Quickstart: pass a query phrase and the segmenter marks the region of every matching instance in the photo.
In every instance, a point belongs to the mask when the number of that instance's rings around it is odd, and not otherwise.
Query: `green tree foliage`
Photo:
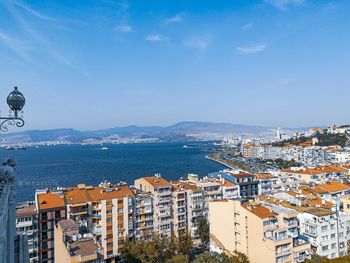
[[[205,252],[197,256],[193,262],[194,263],[232,263],[231,258],[223,253],[222,254],[216,253]]]
[[[319,140],[318,141],[317,145],[322,146],[327,146],[338,145],[342,147],[346,146],[348,139],[348,138],[346,135],[342,134],[323,134],[317,133],[315,137]]]
[[[191,250],[193,246],[192,237],[191,239],[191,234],[187,232],[186,232],[180,236],[179,237],[176,241],[175,244],[176,252],[181,255],[190,256],[191,254]]]
[[[189,262],[191,253],[192,243],[191,235],[186,233],[178,238],[159,238],[157,234],[153,236],[152,240],[146,241],[127,241],[125,244],[123,253],[122,257],[126,262],[135,263],[162,263],[160,262],[173,263],[178,262],[185,263]]]
[[[307,259],[303,262],[306,263],[349,263],[350,261],[350,255],[333,259],[329,259],[326,257],[322,257],[318,255],[314,255],[310,258],[312,259]]]
[[[223,253],[221,254],[214,252],[204,252],[196,257],[192,263],[249,263],[248,257],[245,255],[241,253],[237,253],[234,256],[230,257]]]
[[[207,221],[208,220],[204,218],[199,220],[199,225],[198,229],[200,237],[202,243],[208,243],[210,239],[210,230],[209,225]]]

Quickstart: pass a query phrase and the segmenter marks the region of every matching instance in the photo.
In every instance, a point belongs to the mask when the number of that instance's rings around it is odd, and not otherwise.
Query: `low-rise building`
[[[104,262],[103,249],[99,245],[91,234],[84,234],[84,236],[80,233],[79,224],[75,223],[71,218],[67,220],[62,220],[55,225],[55,262],[76,263],[80,262],[84,263],[100,263]]]

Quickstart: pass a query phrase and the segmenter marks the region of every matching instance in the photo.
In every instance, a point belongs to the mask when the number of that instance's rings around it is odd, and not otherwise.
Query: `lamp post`
[[[7,132],[8,130],[8,126],[12,126],[23,127],[24,123],[23,116],[23,112],[22,110],[25,104],[25,99],[22,93],[18,91],[18,87],[14,87],[14,90],[8,95],[7,99],[7,103],[10,109],[9,112],[9,116],[7,117],[1,117],[0,115],[0,132]]]

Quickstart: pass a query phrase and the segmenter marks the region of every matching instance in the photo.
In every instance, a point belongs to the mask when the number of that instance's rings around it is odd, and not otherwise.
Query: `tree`
[[[208,243],[210,239],[210,230],[209,225],[206,218],[204,218],[199,220],[199,225],[198,229],[200,237],[202,243]]]
[[[319,256],[320,255],[315,254],[313,255],[312,255],[311,259],[307,259],[303,262],[306,263],[327,263],[331,261],[328,258]]]
[[[126,262],[135,263],[173,263],[178,262],[185,263],[189,263],[190,259],[191,252],[192,246],[192,241],[190,233],[185,233],[178,238],[173,237],[167,238],[161,238],[156,234],[153,235],[151,240],[143,241],[126,241],[123,249],[122,257]]]
[[[215,252],[211,253],[209,252],[205,252],[197,256],[196,257],[192,263],[231,263],[233,262],[231,258],[225,254],[224,253],[220,254]]]
[[[189,256],[191,255],[191,250],[193,246],[192,238],[190,233],[189,232],[185,232],[180,236],[179,237],[176,242],[176,249],[177,253],[182,255]]]
[[[236,251],[234,256],[232,258],[233,263],[248,263],[250,262],[247,256],[244,254]]]
[[[170,263],[189,263],[190,261],[190,257],[185,255],[174,255],[172,259],[167,262]]]

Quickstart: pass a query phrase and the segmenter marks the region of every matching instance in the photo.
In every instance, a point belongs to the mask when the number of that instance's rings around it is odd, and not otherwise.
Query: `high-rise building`
[[[158,175],[150,177],[146,177],[135,180],[134,184],[136,188],[142,191],[149,192],[153,199],[153,207],[154,211],[153,216],[154,231],[159,234],[160,237],[171,237],[173,225],[172,214],[173,207],[172,206],[172,187],[170,183],[162,178]]]
[[[153,213],[153,203],[151,194],[142,191],[137,189],[133,189],[135,195],[134,208],[134,237],[136,241],[142,241],[149,240],[152,236],[154,232]]]
[[[106,260],[115,258],[120,255],[123,249],[124,243],[127,237],[132,238],[134,234],[134,197],[135,195],[127,185],[113,185],[109,183],[103,183],[96,187],[81,185],[75,188],[64,189],[64,195],[66,199],[67,207],[67,218],[73,219],[81,225],[85,225],[88,231],[94,235],[97,243],[103,248],[103,256]]]
[[[54,261],[54,226],[61,220],[66,219],[66,209],[65,198],[62,190],[37,190],[35,197],[36,207],[38,214],[38,263],[44,262],[53,263]]]

